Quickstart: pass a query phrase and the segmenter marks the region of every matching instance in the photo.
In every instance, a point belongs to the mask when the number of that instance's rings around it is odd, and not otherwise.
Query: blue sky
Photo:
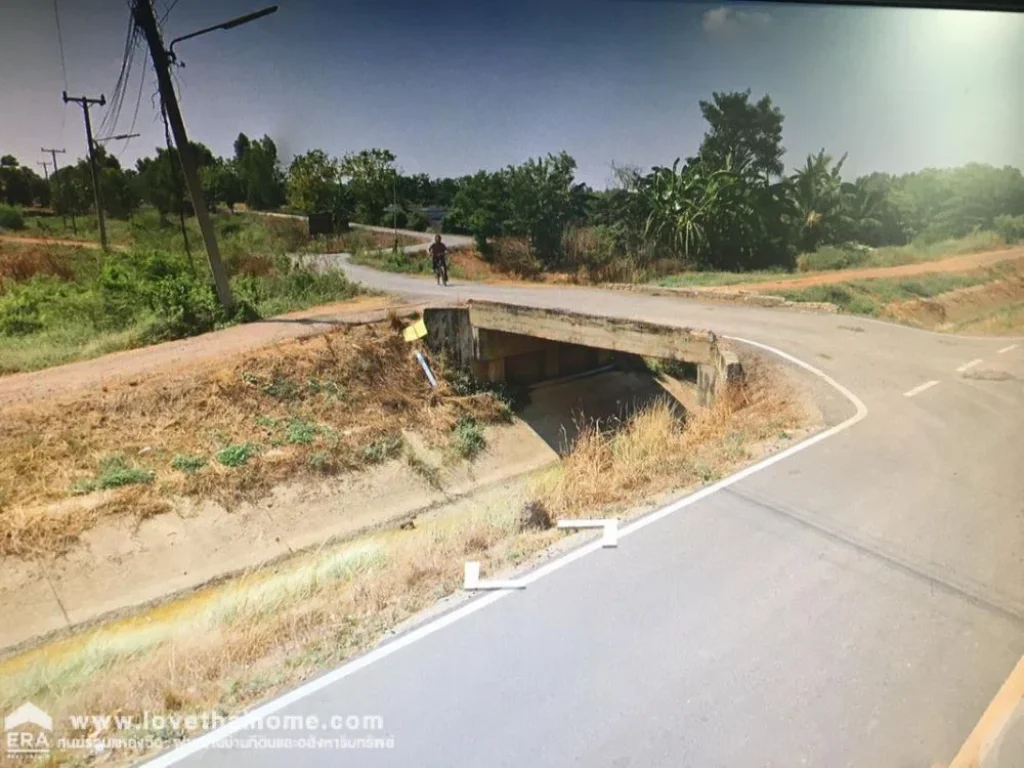
[[[228,32],[216,32],[181,44],[177,51],[187,67],[178,71],[182,107],[190,137],[228,155],[237,132],[272,135],[284,158],[317,146],[334,155],[370,147],[390,148],[405,171],[455,176],[563,149],[578,159],[580,180],[602,187],[610,177],[610,162],[648,167],[694,152],[705,129],[697,102],[714,91],[752,89],[754,97],[768,92],[783,111],[787,168],[823,146],[834,155],[849,152],[846,171],[852,176],[876,170],[900,172],[974,161],[1024,166],[1024,14],[741,3],[707,4],[622,0],[482,2],[324,2],[280,0],[277,14]],[[31,164],[40,159],[39,146],[67,146],[68,158],[86,151],[80,108],[60,102],[64,84],[52,3],[41,0],[7,0],[0,13],[0,150]],[[70,93],[110,96],[119,69],[128,17],[127,0],[58,0]],[[165,40],[261,7],[267,0],[176,0],[164,25]],[[154,104],[155,81],[148,67],[135,129],[142,138],[108,145],[128,165],[164,141]],[[121,117],[111,133],[130,130],[146,51],[140,46]],[[159,17],[174,0],[154,0]]]

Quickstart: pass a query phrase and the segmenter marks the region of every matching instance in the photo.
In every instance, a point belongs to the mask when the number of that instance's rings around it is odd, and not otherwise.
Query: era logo
[[[4,718],[4,743],[6,753],[10,755],[36,755],[48,753],[50,747],[49,740],[53,725],[52,719],[46,712],[27,701]]]

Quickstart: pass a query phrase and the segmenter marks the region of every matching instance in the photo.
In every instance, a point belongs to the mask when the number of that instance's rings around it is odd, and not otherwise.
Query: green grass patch
[[[654,280],[653,284],[664,287],[711,287],[770,281],[782,279],[791,274],[783,269],[742,272],[702,271],[692,272],[687,272],[665,276]]]
[[[232,468],[237,468],[246,465],[258,452],[258,448],[254,443],[248,442],[230,445],[217,452],[216,457],[217,461],[224,466]]]
[[[854,268],[887,267],[938,260],[943,258],[1001,248],[1007,244],[1001,233],[982,231],[959,238],[930,242],[917,241],[903,246],[889,246],[872,249],[860,246],[823,246],[814,252],[802,254],[797,259],[798,269],[803,272]]]
[[[904,279],[884,278],[811,286],[805,288],[776,292],[792,302],[828,302],[836,305],[842,310],[853,314],[874,315],[886,304],[918,298],[930,298],[954,290],[988,282],[992,276],[988,274],[932,273]]]
[[[320,427],[315,423],[306,421],[297,417],[292,417],[288,422],[286,434],[286,439],[288,443],[305,445],[312,444],[321,431]]]
[[[280,230],[253,217],[218,216],[215,220],[224,261],[229,271],[238,307],[228,314],[219,306],[197,228],[190,240],[192,255],[186,253],[180,230],[148,211],[122,224],[131,248],[106,254],[86,249],[45,250],[46,255],[12,250],[3,254],[0,273],[5,275],[0,293],[0,374],[34,370],[161,341],[191,336],[238,323],[352,298],[361,291],[339,271],[323,272],[307,268],[286,254],[309,238],[290,229]],[[32,226],[57,226],[57,221],[37,217]]]

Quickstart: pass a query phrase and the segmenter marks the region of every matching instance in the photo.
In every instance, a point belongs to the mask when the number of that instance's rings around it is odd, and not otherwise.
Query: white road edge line
[[[396,639],[240,716],[219,728],[208,732],[144,764],[145,768],[164,768],[175,764],[226,737],[238,732],[291,705],[371,665],[428,636],[509,596],[513,591],[504,590],[491,592]],[[809,438],[675,502],[620,529],[618,536],[620,540],[752,475],[786,459],[851,427],[866,417],[868,409],[858,397],[823,371],[791,355],[768,345],[742,338],[722,335],[722,337],[770,352],[820,378],[838,391],[855,406],[855,414],[843,422]],[[524,575],[517,583],[525,586],[535,582],[601,549],[604,543],[599,539]]]
[[[938,380],[932,380],[915,387],[904,393],[904,397],[913,397],[940,383]]]
[[[964,372],[982,363],[984,361],[980,359],[975,359],[958,367],[956,371],[960,373]]]
[[[996,354],[1004,354],[1013,350],[1017,348],[1018,344],[1012,344],[1008,346],[998,350]]]

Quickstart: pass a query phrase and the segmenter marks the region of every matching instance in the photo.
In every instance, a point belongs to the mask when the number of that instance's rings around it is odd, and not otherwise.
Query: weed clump
[[[174,456],[171,462],[173,468],[186,473],[193,473],[197,472],[207,465],[207,460],[200,456],[177,454],[179,455]]]
[[[216,455],[217,461],[224,466],[232,468],[237,468],[243,466],[248,463],[251,458],[255,456],[258,451],[257,447],[251,442],[230,445],[219,451]]]
[[[130,465],[123,455],[110,455],[100,461],[95,477],[77,482],[73,487],[73,492],[77,494],[83,494],[95,491],[140,484],[148,484],[153,482],[155,473],[151,470]]]
[[[474,418],[466,416],[460,419],[452,431],[451,444],[456,455],[463,459],[471,460],[486,448],[486,442],[481,425]]]

